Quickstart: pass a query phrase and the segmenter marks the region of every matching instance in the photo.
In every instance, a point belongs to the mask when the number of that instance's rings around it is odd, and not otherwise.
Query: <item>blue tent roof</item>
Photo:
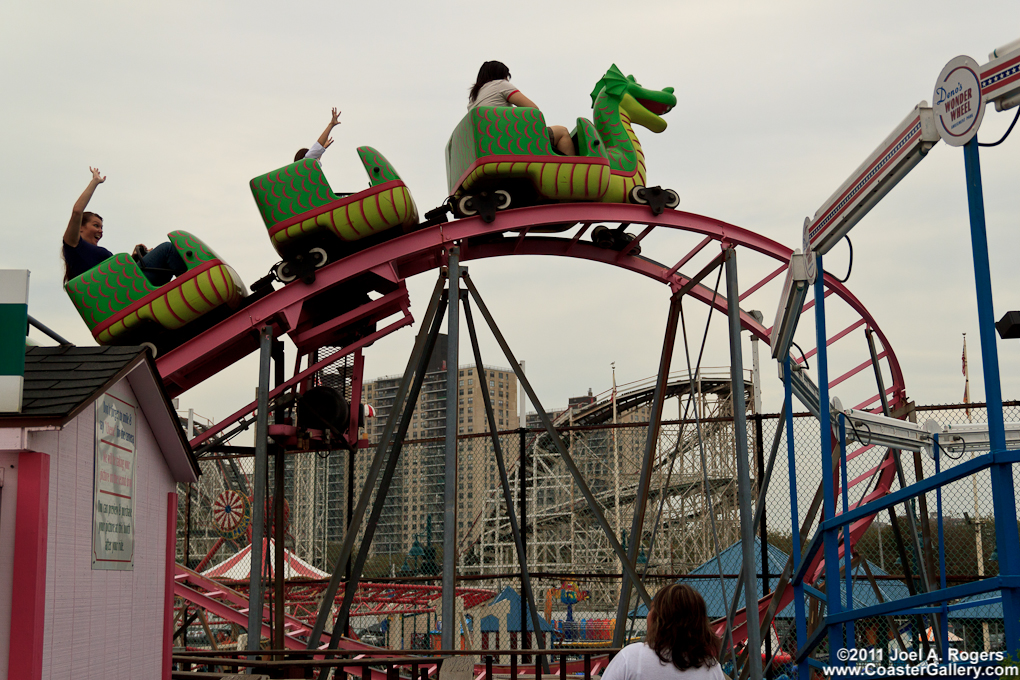
[[[719,564],[714,557],[690,572],[692,577],[681,577],[675,583],[686,583],[699,592],[706,602],[709,619],[726,617],[726,603],[732,600],[736,586],[737,578],[733,576],[724,577],[725,594],[718,575],[720,563],[724,575],[740,574],[743,559],[741,543],[737,542],[719,553]],[[854,606],[858,609],[880,603],[862,569],[853,585]],[[768,548],[770,579],[770,588],[774,590],[778,581],[778,577],[789,558],[787,554],[770,544]],[[892,580],[876,580],[885,601],[906,597],[910,594],[905,584]],[[755,552],[756,570],[760,575],[762,568],[760,539],[755,538]],[[775,618],[794,618],[794,605],[791,601]],[[647,607],[642,603],[631,616],[647,617]],[[757,598],[761,598],[764,594],[763,579],[759,577],[756,581]],[[886,572],[869,561],[869,567],[876,576],[886,576]],[[845,605],[845,595],[841,599]]]
[[[991,592],[978,594],[962,600],[959,604],[970,603],[978,603],[987,600],[1000,600],[986,604],[979,604],[975,606],[964,609],[954,610],[949,613],[949,618],[962,620],[971,619],[992,619],[1003,620],[1003,608],[1001,602],[1001,591],[996,590]]]
[[[521,596],[512,588],[508,586],[493,600],[493,604],[506,600],[511,603],[507,616],[507,632],[518,632],[522,629],[520,624],[521,614]],[[480,632],[495,632],[499,630],[499,622],[496,616],[491,614],[482,618],[480,624]],[[554,631],[553,627],[539,614],[539,618],[541,630],[545,632]],[[526,631],[533,632],[534,628],[529,612],[526,617]]]

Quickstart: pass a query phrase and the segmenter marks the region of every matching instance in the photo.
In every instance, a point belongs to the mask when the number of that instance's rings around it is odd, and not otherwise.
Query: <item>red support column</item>
[[[18,486],[16,505],[12,605],[8,672],[10,677],[34,680],[41,678],[44,637],[50,456],[44,453],[25,451],[18,455]]]
[[[163,661],[163,669],[162,676],[163,680],[171,680],[172,668],[172,658],[175,572],[176,558],[176,540],[178,495],[174,492],[169,492],[167,502],[165,577],[164,610]]]

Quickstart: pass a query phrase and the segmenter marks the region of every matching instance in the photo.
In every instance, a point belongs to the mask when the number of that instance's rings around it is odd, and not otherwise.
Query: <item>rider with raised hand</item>
[[[333,128],[340,124],[339,119],[340,112],[335,106],[332,110],[331,121],[310,149],[306,148],[299,149],[294,158],[294,163],[306,158],[320,160],[326,148],[333,143],[333,139],[329,136]]]
[[[97,187],[107,179],[97,168],[89,167],[92,177],[88,185],[72,208],[72,214],[63,236],[62,255],[65,265],[65,282],[87,271],[114,255],[108,250],[98,245],[103,235],[103,221],[100,215],[85,210]]]
[[[109,250],[97,244],[103,236],[103,218],[99,215],[85,210],[97,186],[106,181],[106,176],[101,175],[99,169],[90,167],[92,179],[72,208],[72,214],[63,237],[62,254],[65,264],[64,282],[79,276],[113,256]],[[148,280],[155,286],[160,286],[170,281],[172,277],[185,273],[187,267],[174,245],[168,241],[150,250],[140,243],[135,247],[134,254]]]

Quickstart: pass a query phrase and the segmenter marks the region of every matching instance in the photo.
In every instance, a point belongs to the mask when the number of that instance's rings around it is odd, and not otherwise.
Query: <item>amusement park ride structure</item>
[[[729,410],[733,415],[739,524],[744,558],[742,583],[754,583],[753,537],[761,514],[753,515],[745,421],[745,378],[742,368],[741,331],[771,342],[783,376],[793,522],[793,555],[775,591],[759,601],[753,588],[744,588],[744,609],[738,611],[739,590],[718,629],[732,643],[758,649],[775,613],[796,602],[799,671],[806,680],[811,652],[827,634],[833,662],[847,625],[847,645],[853,645],[852,622],[862,612],[843,612],[840,603],[840,556],[844,556],[849,589],[851,547],[880,512],[947,481],[946,473],[892,492],[895,478],[905,487],[898,450],[864,446],[877,459],[871,475],[848,482],[844,471],[841,484],[826,473],[802,529],[798,515],[792,421],[793,393],[828,425],[830,388],[859,389],[871,368],[878,383],[877,393],[862,393],[852,408],[894,416],[909,411],[900,363],[876,321],[843,284],[822,269],[821,256],[900,180],[940,138],[931,122],[939,113],[922,102],[805,226],[803,263],[785,246],[746,229],[675,209],[674,192],[645,186],[644,157],[630,122],[660,132],[676,99],[671,90],[649,91],[612,67],[593,92],[596,124],[579,118],[577,134],[584,153],[572,160],[550,152],[540,119],[516,138],[505,120],[531,111],[481,110],[469,115],[453,135],[447,155],[454,221],[448,221],[445,207],[429,212],[419,225],[410,195],[390,165],[375,150],[359,150],[374,186],[354,196],[332,193],[315,161],[301,161],[253,180],[253,190],[275,245],[288,238],[283,262],[232,310],[217,305],[213,321],[190,337],[158,342],[157,365],[170,395],[181,394],[258,348],[260,352],[258,399],[191,440],[199,454],[227,446],[232,435],[256,422],[253,509],[267,506],[263,481],[272,450],[280,484],[283,452],[356,447],[364,348],[413,322],[405,280],[437,268],[440,272],[395,401],[413,405],[444,316],[448,317],[447,403],[456,403],[460,316],[465,314],[476,364],[483,367],[472,314],[479,312],[544,422],[543,440],[582,497],[573,500],[602,531],[599,550],[615,558],[623,572],[614,645],[623,643],[632,590],[648,605],[635,539],[626,548],[580,468],[520,367],[464,264],[473,260],[522,255],[568,257],[618,267],[665,285],[670,303],[643,451],[636,463],[629,536],[643,535],[672,360],[686,297],[727,315],[730,344]],[[408,409],[392,408],[314,622],[306,622],[308,648],[343,645],[363,566],[408,427]],[[1017,456],[1005,448],[992,324],[987,263],[976,262],[992,452],[964,470],[992,469],[997,517],[1015,518],[1011,467]],[[1019,549],[1011,520],[997,524],[1001,577],[940,592],[923,572],[924,592],[903,603],[885,603],[882,613],[905,606],[921,607],[944,636],[930,607],[949,598],[1002,588],[1008,650],[1017,651]],[[345,357],[350,357],[350,416],[342,427],[326,421],[313,428],[284,420],[285,409],[310,391],[315,373]],[[507,471],[491,406],[485,398],[507,516],[499,541],[512,541],[535,631],[541,631]],[[1013,45],[980,69],[978,100],[1015,107],[1020,90],[1020,45]],[[769,329],[740,304],[785,272],[788,278],[776,323]],[[161,304],[174,305],[172,294],[141,292],[114,315],[127,330]],[[795,358],[789,354],[798,315],[814,307],[817,348]],[[663,232],[696,242],[681,256],[657,261],[641,249]],[[456,473],[445,479],[444,555],[456,554]],[[457,560],[443,561],[441,619],[454,622]],[[765,275],[741,291],[737,281],[737,255],[769,263]],[[832,450],[846,416],[834,414],[837,432],[821,427],[822,470],[840,469]],[[807,595],[826,601],[826,621],[808,638],[803,605]],[[457,432],[454,409],[448,409],[444,446],[448,470],[457,470]],[[284,334],[294,342],[298,355],[293,375],[285,380],[281,351],[273,352],[274,340]],[[252,512],[252,565],[262,564],[265,512]],[[282,648],[288,622],[278,588],[275,639]],[[282,560],[282,492],[275,493],[277,564]],[[974,219],[975,257],[987,256],[982,220]],[[830,335],[825,330],[826,306],[836,310],[844,327]],[[745,660],[751,680],[761,678],[761,658],[752,652]],[[977,162],[977,141],[967,144],[968,187]],[[252,573],[248,598],[263,602],[260,574]],[[684,326],[690,396],[701,365],[692,365]],[[249,630],[262,627],[262,607],[248,607]],[[454,649],[454,625],[442,626],[442,648]],[[802,553],[800,546],[821,510],[820,527]],[[851,506],[848,487],[864,483],[862,497]],[[816,356],[817,386],[807,377],[806,362]],[[200,281],[196,291],[178,293],[188,308],[188,296],[207,297]],[[840,376],[829,379],[829,363],[846,367]],[[757,608],[757,625],[748,626],[745,611]],[[690,399],[699,422],[710,415]],[[269,386],[272,360],[277,364],[275,387]],[[814,285],[814,300],[804,303],[808,285]],[[704,474],[704,432],[698,432]],[[259,641],[253,634],[247,648],[257,650]],[[117,272],[102,271],[110,286]],[[340,348],[323,357],[322,346]],[[840,489],[843,511],[835,513]],[[286,284],[274,290],[273,277]],[[726,290],[718,290],[725,270]]]
[[[712,505],[723,546],[739,540],[738,495],[733,447],[731,382],[728,369],[700,370],[693,381],[685,372],[675,372],[667,382],[666,397],[676,399],[680,415],[693,413],[693,399],[704,422],[699,437],[692,427],[661,437],[647,501],[654,506],[665,500],[659,521],[661,538],[639,560],[648,568],[664,567],[668,573],[681,573],[705,562],[714,554],[709,512],[699,454],[701,447],[705,448]],[[644,428],[618,426],[622,423],[647,423],[656,380],[652,378],[594,397],[591,403],[562,411],[553,424],[568,437],[568,450],[595,488],[600,505],[608,510],[616,535],[626,535],[628,528],[622,524],[621,516],[631,516],[636,499]],[[590,573],[614,573],[620,568],[600,528],[596,526],[546,433],[528,437],[525,470],[529,512],[534,527],[527,544],[529,566],[539,571],[555,572],[567,564],[581,566]],[[462,536],[459,555],[475,550],[476,564],[462,566],[461,573],[500,574],[517,565],[507,520],[501,513],[502,502],[492,490],[476,523]],[[609,582],[598,581],[588,585],[591,605],[607,607],[618,594]],[[519,498],[522,469],[519,461],[510,467],[511,485]],[[744,376],[745,393],[752,393],[752,377]]]
[[[746,299],[785,271],[790,249],[748,230],[701,216],[651,206],[610,203],[542,204],[499,212],[490,223],[483,215],[437,224],[368,247],[314,270],[314,275],[260,296],[237,313],[158,358],[157,363],[171,393],[177,394],[205,379],[261,344],[263,356],[258,403],[248,404],[192,441],[200,452],[222,433],[230,434],[257,407],[258,414],[266,413],[271,399],[277,400],[340,357],[353,355],[357,366],[362,348],[381,337],[412,322],[404,279],[440,266],[443,273],[405,377],[406,389],[425,348],[426,329],[435,317],[445,273],[472,259],[516,255],[549,255],[584,259],[620,267],[666,284],[673,297],[665,348],[671,351],[683,298],[688,296],[732,316],[742,328],[759,338],[768,338],[768,330],[757,319],[737,307],[735,286],[729,286],[730,299],[701,283],[723,264],[732,261],[737,248],[775,260],[768,273],[739,296]],[[268,354],[272,337],[287,332],[304,355],[324,344],[342,345],[344,349],[314,362],[269,390]],[[885,360],[893,382],[889,392],[897,406],[904,398],[902,376],[894,354],[866,309],[843,285],[826,275],[826,285],[857,319],[843,332],[831,338],[834,343],[861,326],[876,331],[884,349],[874,361]],[[656,229],[699,235],[700,240],[670,266],[639,255],[641,242]],[[339,316],[323,317],[307,313],[317,298],[356,282],[364,290],[366,277],[380,296]],[[331,584],[308,644],[314,645],[333,612],[333,597],[368,505],[368,492],[362,494]],[[616,557],[642,592],[640,575],[634,570],[637,555],[627,556],[604,517],[599,522]],[[611,247],[583,239],[599,225],[617,225],[613,233],[624,234],[630,225],[640,225],[638,234],[614,240]],[[665,384],[657,386],[651,420],[657,432]],[[572,459],[550,422],[547,433],[564,462]],[[691,277],[680,271],[711,255],[713,242],[722,249]],[[350,604],[343,604],[331,642],[339,644]],[[452,579],[444,579],[444,619],[452,613]],[[873,364],[871,360],[858,363],[835,382],[844,382]],[[451,324],[449,365],[456,367],[456,324]],[[260,417],[256,441],[261,449],[270,431],[266,421]],[[643,485],[634,492],[639,506],[647,499],[648,475],[642,470]],[[371,468],[378,475],[385,453],[381,445]],[[357,567],[343,590],[348,597],[355,591]],[[399,317],[380,330],[374,326],[395,314]],[[591,513],[601,515],[596,498],[589,499]],[[349,444],[356,443],[356,428],[345,433]],[[250,598],[262,599],[253,578]],[[255,535],[260,534],[260,513],[254,513]],[[450,294],[446,299],[454,308],[461,295]],[[865,408],[879,399],[878,394],[858,405]],[[585,489],[584,478],[575,473],[574,482]],[[528,570],[517,545],[522,574]],[[537,395],[531,394],[533,404],[542,412]],[[387,432],[399,429],[392,417]],[[403,434],[397,430],[394,440],[398,447]],[[667,355],[662,376],[670,374]],[[365,489],[373,489],[376,479],[367,481]],[[255,507],[263,505],[256,492]],[[525,592],[534,599],[525,579]],[[360,372],[355,370],[354,382],[360,381]],[[658,441],[653,431],[646,440]],[[358,403],[356,388],[351,403]],[[447,427],[448,438],[456,429]],[[508,483],[503,473],[504,493]]]

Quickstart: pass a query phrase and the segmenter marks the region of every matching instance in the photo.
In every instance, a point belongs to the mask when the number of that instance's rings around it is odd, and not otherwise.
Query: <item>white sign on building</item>
[[[96,430],[92,567],[95,570],[132,570],[134,554],[134,525],[136,464],[136,406],[106,392],[96,403]]]

